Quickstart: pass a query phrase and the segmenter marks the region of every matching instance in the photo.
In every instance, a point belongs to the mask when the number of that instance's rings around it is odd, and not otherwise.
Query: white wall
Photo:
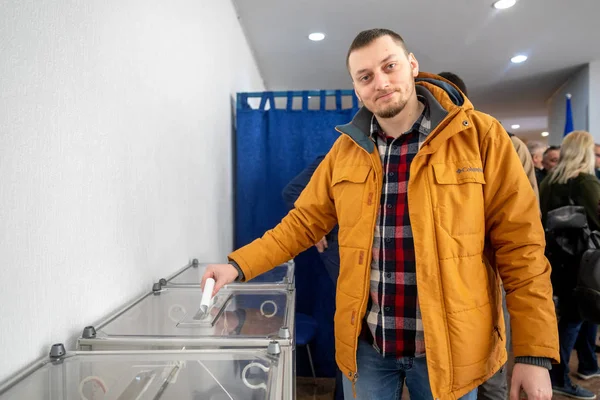
[[[52,343],[65,342],[72,347],[81,329],[151,288],[151,283],[186,264],[190,257],[224,261],[232,246],[231,94],[240,91],[265,89],[230,0],[95,0],[76,2],[65,0],[0,0],[0,273],[0,381],[48,351]]]
[[[594,137],[596,143],[600,143],[600,60],[589,63],[589,73],[590,77],[589,84],[590,97],[589,104],[589,131]]]
[[[569,93],[572,95],[571,103],[573,115],[573,124],[574,130],[588,130],[588,119],[589,97],[590,90],[589,85],[590,70],[587,65],[571,77],[548,101],[548,125],[550,135],[547,142],[551,145],[560,145],[562,141],[566,117],[566,94]]]

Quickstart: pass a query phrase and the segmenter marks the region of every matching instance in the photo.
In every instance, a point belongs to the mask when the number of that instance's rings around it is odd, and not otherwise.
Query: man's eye
[[[368,74],[367,76],[364,76],[360,78],[361,81],[366,82],[369,78]]]
[[[390,69],[394,69],[396,65],[396,63],[392,63],[388,65],[387,68]]]

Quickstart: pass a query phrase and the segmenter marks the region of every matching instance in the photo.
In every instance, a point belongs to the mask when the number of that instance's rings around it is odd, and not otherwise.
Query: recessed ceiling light
[[[541,133],[542,138],[543,137],[545,137],[549,136],[549,132],[545,131]]]
[[[497,0],[493,5],[494,8],[502,10],[505,9],[507,9],[515,5],[516,4],[516,0]]]
[[[310,40],[315,41],[320,41],[324,39],[326,34],[317,32],[315,33],[311,33],[308,37]]]
[[[519,55],[512,57],[511,60],[512,63],[521,63],[527,60],[529,58],[525,55]]]
[[[520,125],[518,124],[513,124],[515,125],[511,125],[511,129],[519,129],[520,127]]]

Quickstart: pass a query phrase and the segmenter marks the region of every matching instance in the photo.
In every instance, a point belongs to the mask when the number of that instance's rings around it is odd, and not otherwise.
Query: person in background
[[[525,143],[511,132],[506,132],[508,133],[522,165],[528,178],[529,182],[537,197],[539,198],[539,186],[538,186],[536,170],[531,156]]]
[[[595,156],[595,174],[598,179],[600,179],[600,144],[595,144],[594,148]]]
[[[507,368],[505,364],[494,376],[478,387],[478,400],[506,400],[508,393],[508,389]],[[510,132],[507,132],[523,166],[533,190],[538,198],[538,188],[535,170],[531,156],[525,144],[520,139]],[[467,87],[464,81],[457,75],[451,72],[441,72],[438,75],[446,79],[455,85],[468,97]],[[510,319],[506,305],[505,293],[503,289],[503,306],[504,318],[506,329],[506,349],[510,352],[510,343],[511,339],[510,328]]]
[[[595,175],[597,179],[600,179],[600,144],[596,143],[594,147],[595,159]],[[600,345],[596,344],[595,349],[596,353],[600,353]],[[598,214],[600,215],[600,204],[599,202]]]
[[[335,291],[339,274],[340,264],[340,260],[338,240],[338,232],[339,228],[337,225],[315,245],[327,272],[333,282]],[[294,204],[304,189],[308,184],[312,176],[326,155],[320,155],[311,164],[289,182],[283,190],[282,195],[283,199],[289,210],[294,209]],[[334,400],[343,400],[343,379],[341,370],[336,367],[336,380],[334,392]]]
[[[597,325],[586,324],[583,340],[576,346],[576,341],[584,323],[580,318],[573,294],[577,278],[577,269],[572,265],[578,262],[573,256],[558,258],[552,255],[553,281],[554,293],[558,298],[558,310],[560,317],[558,324],[560,348],[560,364],[554,365],[550,373],[554,393],[578,399],[595,399],[596,395],[588,390],[573,384],[569,376],[569,360],[574,347],[578,351],[579,366],[577,374],[582,380],[600,376],[600,371],[594,350],[596,341]],[[593,231],[600,229],[600,217],[597,210],[600,199],[600,183],[594,173],[595,167],[594,144],[592,136],[586,131],[573,131],[564,138],[561,148],[559,162],[543,182],[540,189],[540,200],[543,223],[545,227],[548,211],[571,204],[569,198],[576,204],[585,208],[589,228]]]
[[[457,74],[450,72],[444,71],[446,72],[441,72],[437,75],[441,77],[442,77],[455,85],[465,96],[469,97],[467,88],[465,83]]]
[[[553,396],[548,370],[559,358],[555,310],[551,295],[550,266],[544,255],[544,233],[539,216],[539,205],[507,134],[497,120],[474,109],[470,101],[450,83],[435,75],[420,72],[418,61],[399,34],[386,29],[372,29],[358,33],[347,52],[346,65],[362,107],[350,123],[336,128],[341,134],[316,171],[291,210],[276,227],[266,232],[264,236],[228,255],[229,263],[208,265],[201,285],[209,278],[216,279],[214,293],[230,282],[254,278],[312,246],[339,224],[340,271],[335,314],[336,360],[343,373],[345,400],[397,400],[406,383],[411,400],[476,399],[477,387],[496,373],[507,361],[500,285],[503,281],[512,324],[514,363],[510,398],[517,400],[522,389],[531,399],[548,400]]]
[[[532,160],[535,170],[536,179],[538,187],[539,188],[543,179],[545,178],[547,173],[544,169],[542,161],[543,161],[543,156],[546,146],[540,142],[536,141],[528,141],[527,147],[531,155]]]
[[[544,151],[543,156],[542,163],[545,173],[546,171],[546,176],[555,168],[559,161],[560,155],[560,146],[550,146]]]

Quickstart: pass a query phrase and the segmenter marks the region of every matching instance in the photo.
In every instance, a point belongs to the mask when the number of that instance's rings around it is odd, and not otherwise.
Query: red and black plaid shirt
[[[383,171],[383,186],[373,244],[370,283],[370,296],[365,321],[368,330],[363,330],[376,349],[384,356],[407,357],[422,355],[425,351],[423,328],[418,304],[415,253],[409,216],[407,190],[410,172],[410,165],[431,129],[428,107],[424,98],[419,96],[419,100],[425,105],[424,110],[411,129],[395,139],[385,135],[374,116],[371,125],[371,138],[375,141],[380,153]]]

